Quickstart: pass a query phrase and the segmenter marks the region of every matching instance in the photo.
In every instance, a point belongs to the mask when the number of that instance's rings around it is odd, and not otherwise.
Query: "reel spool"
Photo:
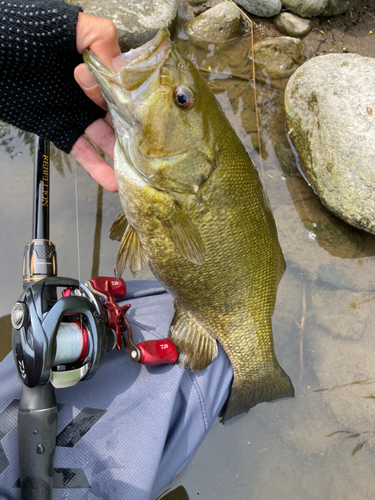
[[[116,344],[116,336],[112,329],[106,327],[105,321],[106,315],[101,303],[87,286],[75,279],[56,277],[50,277],[38,281],[25,290],[13,307],[11,317],[13,328],[13,352],[21,381],[29,388],[45,384],[50,381],[55,388],[69,387],[76,384],[79,380],[91,378],[97,370],[103,353],[114,348]],[[57,288],[65,288],[61,298],[57,298]]]

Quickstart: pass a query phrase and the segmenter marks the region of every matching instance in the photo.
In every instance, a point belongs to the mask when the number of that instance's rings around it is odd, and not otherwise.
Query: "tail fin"
[[[276,375],[265,383],[261,385],[250,387],[247,385],[244,387],[234,379],[229,397],[223,410],[223,414],[220,422],[224,423],[233,417],[242,413],[247,412],[253,407],[262,402],[269,402],[279,398],[294,396],[294,388],[289,377],[280,366]]]

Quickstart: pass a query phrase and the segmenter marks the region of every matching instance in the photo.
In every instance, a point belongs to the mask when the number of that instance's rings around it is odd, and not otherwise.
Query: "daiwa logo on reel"
[[[24,379],[26,378],[26,372],[23,360],[18,360],[18,366],[21,377]]]

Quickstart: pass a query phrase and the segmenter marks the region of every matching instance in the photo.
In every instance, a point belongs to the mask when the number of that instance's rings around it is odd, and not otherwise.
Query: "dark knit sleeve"
[[[75,67],[83,61],[76,49],[76,25],[79,11],[79,7],[65,4],[62,0],[0,0],[0,119],[23,130],[35,133],[43,139],[48,139],[65,152],[69,152],[75,142],[89,124],[106,114],[87,97],[74,80],[73,72]]]

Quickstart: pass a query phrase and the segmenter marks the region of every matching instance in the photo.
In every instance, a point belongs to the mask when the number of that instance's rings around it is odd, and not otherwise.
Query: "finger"
[[[90,48],[104,65],[109,69],[113,70],[112,60],[121,56],[121,52],[118,42],[117,29],[114,23],[110,20],[80,12],[78,16],[78,20],[76,30],[76,42],[78,52],[82,53],[86,48]]]
[[[70,153],[81,165],[89,173],[92,178],[110,192],[117,192],[117,185],[114,172],[108,164],[98,153],[90,142],[85,137],[81,136],[75,143]]]
[[[74,71],[74,75],[75,79],[87,96],[96,104],[102,108],[106,110],[108,109],[102,94],[91,73],[86,64],[82,63],[76,67]]]
[[[114,155],[115,137],[115,133],[113,127],[104,119],[98,119],[86,128],[85,134],[91,142],[97,146],[108,156],[113,159]],[[110,117],[109,113],[106,114]]]

